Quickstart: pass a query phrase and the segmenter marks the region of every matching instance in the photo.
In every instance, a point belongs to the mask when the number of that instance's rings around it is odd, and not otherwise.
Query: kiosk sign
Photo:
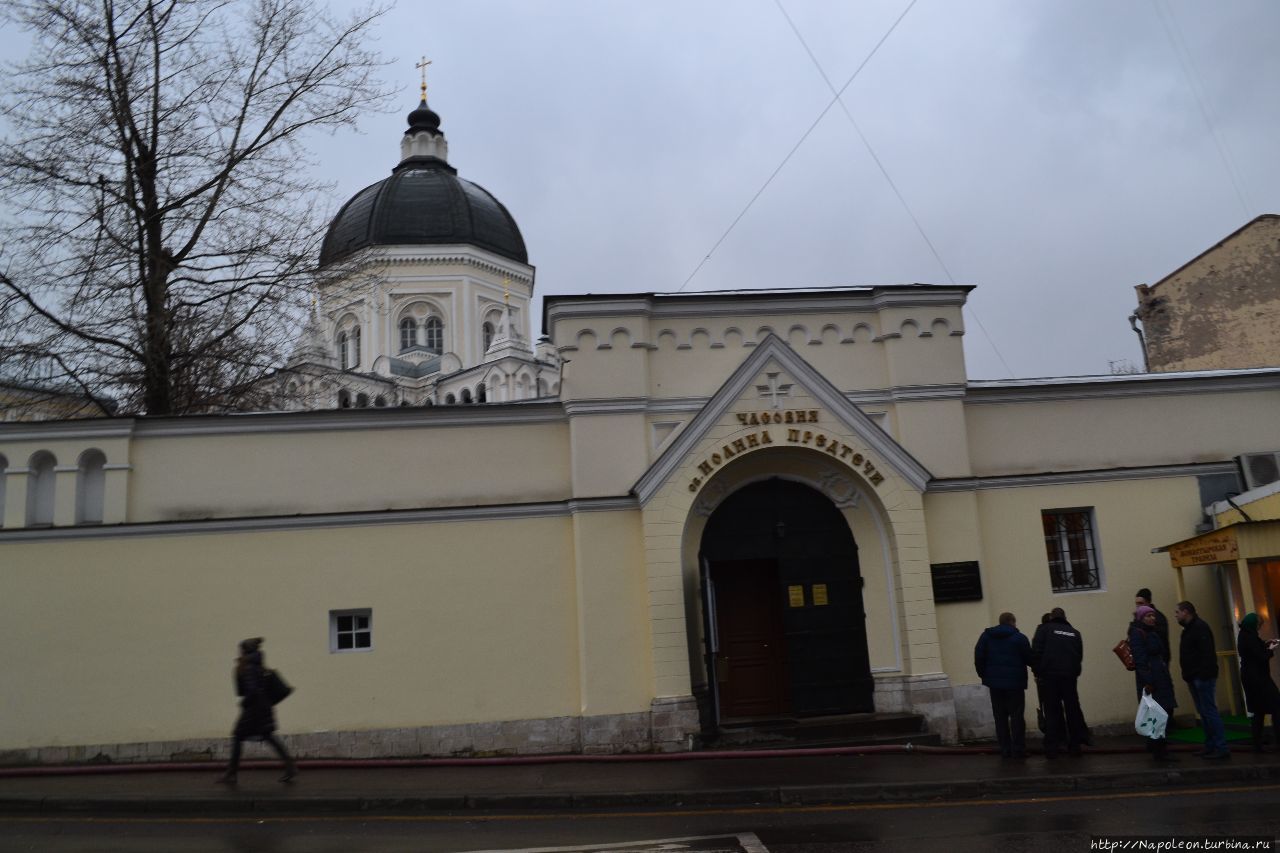
[[[1234,530],[1228,528],[1212,532],[1169,546],[1168,551],[1173,568],[1200,565],[1209,565],[1228,562],[1235,562],[1239,556],[1238,544]]]

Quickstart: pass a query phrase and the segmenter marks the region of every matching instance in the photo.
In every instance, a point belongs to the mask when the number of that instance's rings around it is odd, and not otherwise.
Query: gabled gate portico
[[[795,697],[832,691],[843,679],[846,698],[827,707],[851,710],[908,711],[925,715],[931,728],[946,740],[954,739],[954,705],[948,680],[942,672],[935,625],[922,499],[929,472],[781,340],[771,337],[762,342],[636,484],[644,521],[657,702],[697,696],[705,726],[726,717],[712,693],[718,674],[707,664],[710,632],[702,591],[704,577],[723,582],[730,567],[702,566],[704,534],[719,507],[753,482],[780,479],[817,494],[850,532],[847,565],[854,561],[861,599],[852,605],[842,589],[844,613],[830,619],[838,631],[850,631],[849,621],[866,616],[854,659],[865,650],[866,665],[845,660],[822,672],[824,647],[802,652],[798,664],[813,686],[800,689],[786,667],[774,663],[773,683],[787,685],[780,700],[755,707],[793,714]],[[774,587],[774,613],[784,640],[779,660],[792,662],[784,619],[793,597],[811,607],[816,579],[804,581],[758,563],[741,566],[740,582],[759,591]],[[786,406],[774,396],[766,403],[762,389],[789,385]],[[869,675],[871,701],[853,699],[853,680],[865,684]],[[734,540],[734,529],[748,536],[747,525],[730,523],[730,533],[712,535]],[[753,559],[752,554],[729,550],[727,562]],[[806,628],[801,620],[794,643],[801,648]],[[728,590],[749,602],[755,598],[741,588]],[[825,591],[829,608],[837,589],[830,584]],[[750,703],[728,712],[750,714]],[[822,713],[822,700],[814,700],[812,713]]]

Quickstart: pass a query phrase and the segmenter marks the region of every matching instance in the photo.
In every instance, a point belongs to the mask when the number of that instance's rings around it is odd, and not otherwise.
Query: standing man
[[[1081,634],[1067,621],[1063,608],[1054,608],[1050,613],[1050,620],[1037,627],[1032,646],[1032,666],[1041,688],[1046,724],[1044,748],[1046,758],[1056,758],[1065,745],[1071,755],[1080,756],[1087,733],[1078,696],[1077,680],[1082,671],[1083,645]]]
[[[1031,659],[1031,648],[1027,637],[1016,628],[1016,618],[1011,612],[1000,613],[998,625],[985,629],[975,647],[975,668],[983,683],[989,690],[997,737],[1002,756],[1006,758],[1025,758],[1025,693],[1027,686],[1027,668]]]
[[[1195,705],[1205,731],[1205,749],[1199,753],[1200,757],[1211,760],[1230,758],[1225,735],[1225,728],[1216,705],[1216,682],[1218,667],[1214,638],[1210,626],[1198,617],[1195,606],[1191,602],[1181,601],[1175,609],[1175,618],[1183,628],[1180,643],[1180,666],[1183,680],[1188,683]]]
[[[1151,590],[1147,588],[1141,588],[1135,595],[1135,608],[1144,606],[1150,608],[1154,611],[1156,620],[1155,628],[1163,646],[1163,659],[1167,665],[1171,660],[1171,646],[1169,642],[1169,627],[1167,617],[1153,605]]]

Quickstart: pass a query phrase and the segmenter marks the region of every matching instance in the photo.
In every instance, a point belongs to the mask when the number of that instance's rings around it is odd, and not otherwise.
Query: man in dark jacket
[[[1013,613],[1005,612],[999,615],[999,625],[985,629],[975,647],[975,668],[983,684],[988,687],[999,746],[1003,757],[1025,758],[1025,693],[1027,686],[1027,668],[1031,659],[1031,648],[1027,637],[1016,628],[1016,619]]]
[[[1144,606],[1149,607],[1155,612],[1156,624],[1155,628],[1163,646],[1163,659],[1167,665],[1171,660],[1171,646],[1169,642],[1169,627],[1167,617],[1153,605],[1151,590],[1147,588],[1141,588],[1135,595],[1135,608]]]
[[[1046,758],[1055,758],[1065,745],[1072,756],[1081,754],[1083,744],[1088,736],[1078,696],[1077,680],[1082,671],[1083,649],[1082,635],[1067,621],[1063,608],[1053,608],[1049,621],[1038,626],[1032,645],[1032,667],[1041,688],[1041,698],[1046,720],[1044,747]]]
[[[1216,681],[1218,673],[1218,662],[1212,630],[1208,624],[1198,617],[1195,606],[1190,601],[1182,601],[1175,608],[1175,618],[1183,627],[1180,643],[1180,666],[1183,680],[1187,682],[1205,733],[1205,749],[1198,755],[1207,759],[1224,759],[1230,756],[1225,736],[1225,728],[1216,705]]]

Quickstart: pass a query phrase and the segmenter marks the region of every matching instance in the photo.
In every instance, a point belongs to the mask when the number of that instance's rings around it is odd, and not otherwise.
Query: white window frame
[[[365,653],[373,651],[372,608],[355,608],[353,609],[333,610],[329,611],[329,649],[331,654]],[[357,619],[362,618],[366,619],[365,628],[354,627],[360,623],[353,622],[353,626],[350,630],[344,631],[339,630],[339,620],[347,617]],[[339,648],[339,637],[346,634],[352,635],[353,645],[349,648]],[[359,634],[367,635],[369,645],[361,647],[355,645],[356,639]]]
[[[418,333],[418,326],[412,317],[402,317],[398,324],[400,343],[399,352],[405,352],[417,345]]]
[[[438,354],[444,352],[444,322],[440,317],[433,315],[426,318],[423,323],[423,337],[424,345],[428,351]]]

